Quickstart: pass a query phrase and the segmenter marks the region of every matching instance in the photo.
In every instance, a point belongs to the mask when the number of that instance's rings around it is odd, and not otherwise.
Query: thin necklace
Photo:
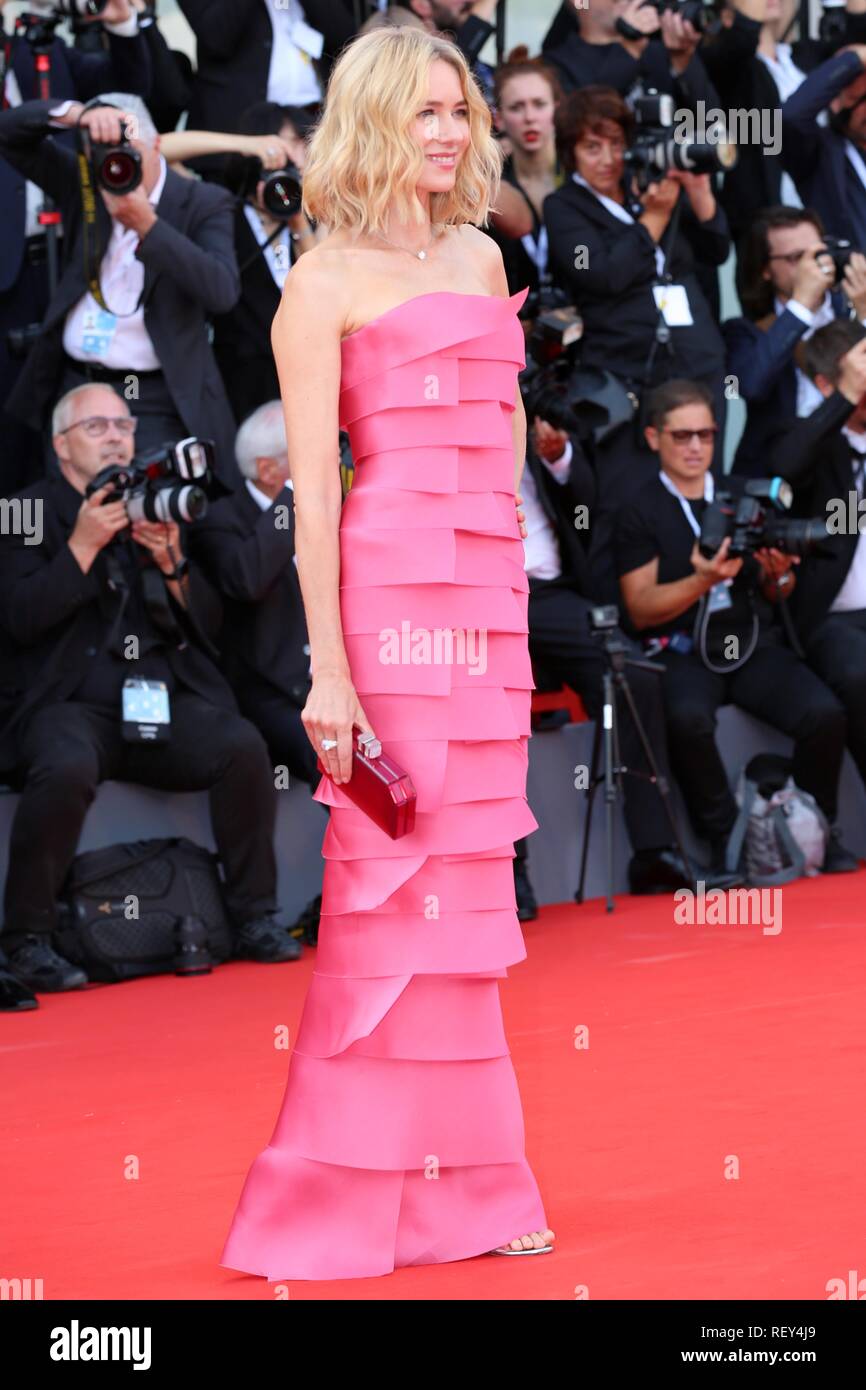
[[[383,233],[379,232],[375,233],[396,249],[403,250],[421,260],[425,260],[430,247],[437,234],[435,227],[426,246],[423,250],[415,251],[395,243]]]

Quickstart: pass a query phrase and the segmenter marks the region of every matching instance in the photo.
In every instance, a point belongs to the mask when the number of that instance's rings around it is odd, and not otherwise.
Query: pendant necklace
[[[426,247],[418,252],[399,245],[395,243],[383,233],[379,232],[375,233],[396,249],[404,251],[422,261],[426,259],[428,250],[437,234],[434,228]]]

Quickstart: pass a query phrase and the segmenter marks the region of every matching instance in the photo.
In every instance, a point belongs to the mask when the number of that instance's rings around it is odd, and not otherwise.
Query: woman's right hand
[[[681,185],[676,179],[666,177],[651,182],[641,196],[640,201],[645,212],[662,212],[671,213],[680,195]]]
[[[336,672],[325,672],[315,675],[301,718],[308,737],[322,763],[337,785],[351,780],[353,763],[353,735],[355,725],[363,732],[374,732],[363,710],[349,676]],[[322,740],[337,739],[337,747],[326,750],[322,749]]]

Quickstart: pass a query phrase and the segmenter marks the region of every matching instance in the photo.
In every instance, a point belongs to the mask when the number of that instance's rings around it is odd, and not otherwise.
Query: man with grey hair
[[[241,424],[236,441],[237,464],[245,482],[235,493],[216,502],[190,536],[191,551],[223,598],[225,626],[219,645],[223,654],[223,668],[245,716],[258,727],[268,745],[274,764],[286,766],[290,774],[314,786],[319,780],[316,758],[299,717],[309,690],[309,648],[303,604],[295,563],[293,499],[282,404],[278,399],[262,405]]]
[[[233,416],[209,341],[208,317],[230,310],[241,293],[234,245],[232,198],[225,190],[175,175],[160,152],[160,139],[144,101],[128,93],[110,92],[85,109],[79,102],[33,101],[0,113],[0,154],[52,197],[62,211],[66,254],[63,272],[46,314],[41,337],[32,349],[8,405],[9,412],[36,429],[44,429],[51,401],[88,380],[117,387],[139,421],[136,439],[139,452],[191,435],[212,439],[216,446],[216,473],[229,486],[238,480],[233,454],[235,428]],[[84,218],[77,156],[52,138],[52,131],[76,128],[96,144],[118,145],[126,138],[141,162],[141,181],[126,193],[110,193],[96,180],[95,223]],[[46,460],[53,456],[46,436]]]

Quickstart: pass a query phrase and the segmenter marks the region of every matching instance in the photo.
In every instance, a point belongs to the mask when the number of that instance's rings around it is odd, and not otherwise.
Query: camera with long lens
[[[726,538],[730,537],[728,557],[732,559],[753,554],[757,550],[771,547],[787,554],[803,556],[813,553],[828,539],[826,520],[822,517],[803,519],[786,517],[782,514],[790,508],[793,496],[790,484],[778,477],[748,480],[743,496],[720,492],[706,505],[698,544],[701,554],[708,558],[715,555]]]
[[[78,130],[82,151],[90,167],[92,182],[114,196],[121,196],[132,191],[141,184],[143,176],[142,159],[141,153],[132,146],[122,122],[120,140],[117,144],[95,141],[86,126],[79,126]]]
[[[832,260],[835,270],[833,285],[838,285],[841,281],[849,264],[851,255],[857,250],[847,239],[824,235],[823,242],[826,253]]]
[[[63,18],[80,19],[98,18],[106,9],[108,5],[108,0],[27,0],[27,10],[39,15],[50,15]]]
[[[719,0],[648,0],[660,15],[667,10],[676,14],[685,21],[689,22],[696,31],[702,35],[715,35],[721,28],[721,18],[720,13],[722,6]]]
[[[652,182],[662,180],[671,170],[681,170],[700,174],[729,171],[737,162],[737,147],[727,139],[684,140],[672,133],[675,120],[674,98],[670,95],[650,92],[632,103],[638,133],[624,157],[627,167],[631,169],[641,192],[646,190]]]
[[[296,166],[290,164],[281,170],[269,171],[263,176],[262,202],[266,210],[274,217],[280,220],[287,220],[296,214],[301,210],[302,202],[301,175]]]
[[[109,484],[112,488],[104,502],[120,500],[125,504],[129,521],[168,522],[195,522],[207,515],[208,499],[205,487],[212,477],[215,453],[213,441],[191,437],[136,456],[128,465],[107,465],[89,483],[85,491],[87,497]]]

